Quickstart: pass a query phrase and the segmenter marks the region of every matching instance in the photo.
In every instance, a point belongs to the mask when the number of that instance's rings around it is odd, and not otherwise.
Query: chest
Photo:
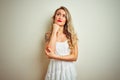
[[[63,55],[68,55],[70,52],[69,46],[67,41],[63,41],[65,42],[56,42],[56,54]]]

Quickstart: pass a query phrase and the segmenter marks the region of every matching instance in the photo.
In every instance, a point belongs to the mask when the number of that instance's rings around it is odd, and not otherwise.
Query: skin
[[[77,43],[73,49],[72,49],[70,54],[65,56],[60,56],[55,54],[55,49],[56,45],[55,47],[57,40],[58,42],[62,42],[66,40],[67,40],[67,38],[65,34],[63,33],[63,29],[66,22],[66,14],[64,10],[60,9],[61,10],[58,10],[55,16],[53,27],[53,29],[51,37],[49,42],[46,42],[45,52],[48,57],[48,58],[53,59],[55,59],[65,61],[76,61],[78,56],[78,47]]]

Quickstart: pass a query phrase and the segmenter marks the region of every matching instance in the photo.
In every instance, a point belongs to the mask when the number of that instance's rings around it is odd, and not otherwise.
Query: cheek
[[[56,23],[58,19],[57,15],[54,20]]]
[[[60,18],[56,15],[55,18],[56,19]]]
[[[64,19],[63,22],[66,23],[66,19]]]

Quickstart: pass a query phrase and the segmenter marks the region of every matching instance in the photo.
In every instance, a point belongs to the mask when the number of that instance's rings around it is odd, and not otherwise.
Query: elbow
[[[72,60],[73,61],[77,61],[77,56],[73,55]]]
[[[55,48],[49,45],[47,45],[46,48],[47,50],[49,48],[53,51],[55,51]]]
[[[74,56],[73,61],[77,61],[77,58],[75,57]]]

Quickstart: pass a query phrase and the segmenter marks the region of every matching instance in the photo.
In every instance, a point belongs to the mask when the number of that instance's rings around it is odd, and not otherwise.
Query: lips
[[[57,20],[58,22],[62,22],[62,20]]]

